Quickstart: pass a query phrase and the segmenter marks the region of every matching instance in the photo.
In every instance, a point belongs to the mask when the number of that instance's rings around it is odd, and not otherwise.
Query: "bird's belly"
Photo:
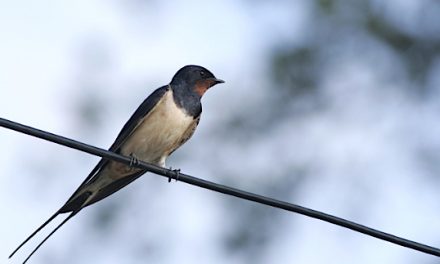
[[[134,132],[123,145],[121,151],[123,155],[134,155],[137,159],[159,165],[164,166],[165,159],[168,155],[182,144],[182,140],[191,136],[196,124],[196,120],[181,109],[177,107],[172,98],[172,93],[168,93],[166,96],[139,125]]]

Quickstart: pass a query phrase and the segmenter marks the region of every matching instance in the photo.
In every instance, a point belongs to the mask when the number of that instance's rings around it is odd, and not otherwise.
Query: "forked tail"
[[[39,227],[29,236],[10,254],[9,258],[13,257],[16,252],[25,244],[33,237],[42,229],[55,218],[60,214],[58,211],[54,214],[45,222]]]
[[[83,207],[82,205],[87,201],[91,194],[90,192],[87,192],[78,197],[78,199],[81,199],[81,205],[70,213],[68,217],[63,220],[60,224],[45,237],[35,248],[24,261],[23,264],[27,262],[32,255],[59,229],[62,226],[82,209]],[[49,223],[61,213],[63,213],[59,210],[54,214],[28,237],[13,251],[9,257],[10,258],[25,244],[40,231]]]

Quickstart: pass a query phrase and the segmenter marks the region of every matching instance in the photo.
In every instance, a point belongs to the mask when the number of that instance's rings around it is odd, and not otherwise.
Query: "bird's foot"
[[[179,178],[180,172],[182,170],[178,169],[172,169],[172,167],[170,167],[170,171],[171,170],[176,174],[175,181],[177,182]],[[171,182],[172,178],[173,177],[169,176],[168,181],[169,182]]]
[[[130,155],[130,159],[131,157],[129,165],[130,167],[134,167],[138,165],[139,165],[139,160],[133,153],[131,154]]]

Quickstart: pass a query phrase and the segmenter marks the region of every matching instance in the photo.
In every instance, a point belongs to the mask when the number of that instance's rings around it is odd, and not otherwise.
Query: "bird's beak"
[[[225,81],[220,79],[214,78],[215,80],[214,79],[215,84],[224,83],[225,83]]]

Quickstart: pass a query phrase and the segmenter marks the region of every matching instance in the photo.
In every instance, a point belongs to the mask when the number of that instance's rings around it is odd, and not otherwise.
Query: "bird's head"
[[[190,89],[201,97],[208,89],[215,85],[220,83],[224,83],[224,81],[215,77],[210,71],[205,68],[201,66],[193,65],[187,65],[180,69],[174,76],[170,84],[173,85],[183,85],[189,87]]]

